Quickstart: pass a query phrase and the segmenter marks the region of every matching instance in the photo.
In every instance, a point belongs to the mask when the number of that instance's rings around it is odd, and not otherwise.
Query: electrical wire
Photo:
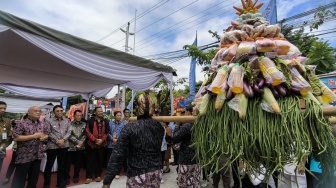
[[[178,32],[165,37],[160,39],[159,40],[155,42],[145,46],[141,48],[140,49],[142,49],[157,43],[158,42],[175,35],[184,31],[198,25],[210,20],[227,13],[234,10],[231,10],[218,14],[214,16],[209,19],[203,21],[189,27],[182,30]],[[193,20],[187,23],[186,24],[176,28],[157,37],[156,38],[158,38],[172,32],[189,24],[199,19],[199,18],[194,20]],[[156,39],[154,38],[154,39],[147,41],[137,46],[137,47],[142,46]],[[231,5],[235,3],[237,3],[237,1],[233,1],[233,2],[225,6]],[[200,18],[204,17],[208,16],[215,13],[216,12],[213,12],[205,16],[203,16]],[[139,48],[137,48],[138,49],[139,51]]]
[[[153,25],[158,22],[159,22],[172,15],[190,6],[199,0],[196,0],[186,5],[171,13],[150,24],[138,30],[136,33],[138,33]]]
[[[157,20],[154,22],[138,30],[136,33],[138,33],[155,24],[174,14],[189,6],[198,1],[199,0],[196,0],[179,9],[158,20]],[[126,37],[112,44],[112,46],[124,40],[125,38],[126,40]]]
[[[221,4],[225,2],[226,1],[223,1],[219,3],[214,5],[215,6],[212,6],[196,14],[181,21],[173,25],[161,30],[161,31],[155,33],[150,36],[135,43],[136,44],[137,44],[148,39],[153,37],[157,35],[158,35],[158,34],[173,28],[174,27],[182,23],[187,20],[189,20],[189,19],[197,16],[198,15],[211,10],[212,8],[217,7]],[[215,10],[212,11],[215,12],[225,7],[221,7]]]
[[[134,21],[139,19],[148,14],[154,10],[160,7],[169,1],[170,0],[163,0],[161,1],[145,11],[136,17],[129,21],[129,23],[133,23]],[[100,41],[104,40],[115,33],[119,31],[120,28],[123,28],[127,26],[128,24],[128,22],[114,30],[105,36],[96,41],[96,42],[100,42]]]
[[[154,42],[140,48],[137,48],[137,50],[140,50],[152,45],[157,43],[165,39],[175,35],[189,29],[205,22],[217,17],[227,13],[229,11],[222,13],[214,16],[209,19],[203,21],[191,26],[180,31],[165,37],[158,40]]]

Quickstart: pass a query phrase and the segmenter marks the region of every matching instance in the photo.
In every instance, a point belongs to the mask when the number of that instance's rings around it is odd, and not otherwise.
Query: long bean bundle
[[[224,167],[219,162],[221,157],[225,156],[230,159],[227,164],[232,164],[238,159],[244,160],[248,167],[247,172],[257,171],[254,167],[258,164],[262,164],[267,168],[266,177],[278,170],[281,170],[286,164],[292,163],[294,158],[300,161],[312,153],[316,159],[320,159],[325,180],[330,180],[333,176],[336,165],[336,143],[331,132],[331,127],[327,118],[323,116],[322,111],[320,106],[308,99],[305,100],[307,109],[303,112],[300,108],[298,96],[292,96],[284,98],[279,98],[278,102],[282,112],[280,115],[264,111],[260,106],[261,98],[256,97],[249,99],[247,113],[244,120],[239,119],[238,114],[225,103],[220,111],[216,111],[214,107],[215,103],[215,95],[210,100],[206,114],[197,118],[194,124],[192,132],[194,141],[193,147],[196,149],[196,156],[205,167],[217,172]]]

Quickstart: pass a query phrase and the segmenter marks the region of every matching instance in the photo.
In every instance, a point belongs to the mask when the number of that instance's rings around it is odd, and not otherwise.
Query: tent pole
[[[115,100],[116,104],[115,102],[116,106],[116,111],[120,110],[118,109],[119,107],[120,93],[120,84],[118,84],[117,98],[116,102]]]
[[[132,118],[133,114],[133,108],[134,106],[133,105],[135,97],[134,94],[134,92],[136,91],[132,90],[132,94],[131,105],[131,114],[130,115]]]
[[[122,93],[122,106],[120,111],[124,110],[125,108],[126,98],[125,100],[126,96],[126,86],[124,83]],[[122,112],[122,117],[124,117],[124,115]]]
[[[88,119],[89,105],[90,97],[90,95],[88,100],[87,98],[86,105],[85,118],[87,121]]]
[[[174,102],[173,91],[173,87],[172,82],[173,81],[169,82],[170,95],[171,105],[171,116],[174,116]]]

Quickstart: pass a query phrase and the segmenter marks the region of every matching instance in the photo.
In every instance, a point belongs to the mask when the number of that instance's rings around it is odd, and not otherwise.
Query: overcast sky
[[[0,0],[0,10],[10,13],[16,16],[42,24],[47,26],[79,37],[106,45],[119,50],[124,51],[125,41],[125,34],[117,29],[134,19],[136,9],[138,16],[142,15],[136,22],[135,49],[135,55],[142,56],[150,55],[180,50],[187,44],[192,44],[195,38],[196,30],[198,34],[198,45],[203,45],[211,43],[215,41],[208,32],[208,30],[217,31],[219,34],[230,25],[230,21],[236,19],[235,11],[232,6],[241,6],[240,0],[156,0],[43,0]],[[326,5],[335,1],[333,0],[277,0],[278,20],[280,20],[316,8],[320,5]],[[190,62],[190,58],[186,58],[169,65],[177,70],[178,78],[188,77]],[[324,33],[336,28],[336,20],[325,23],[316,34]],[[333,47],[336,47],[336,33],[330,33],[319,37],[330,41]],[[196,74],[196,80],[203,80],[204,78],[200,67],[197,67]],[[133,48],[134,42],[133,35],[129,39],[129,46]],[[130,26],[130,31],[134,33],[134,21]],[[146,14],[142,13],[152,8],[152,11]],[[267,4],[268,0],[260,0],[258,1]],[[296,20],[288,23],[294,23],[300,20]],[[101,40],[104,36],[111,35]],[[116,31],[112,35],[111,31]]]

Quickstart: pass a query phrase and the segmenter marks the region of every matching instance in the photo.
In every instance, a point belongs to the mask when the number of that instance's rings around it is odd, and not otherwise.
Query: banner
[[[128,103],[127,108],[128,109],[132,111],[132,109],[133,105],[132,105],[134,100],[137,93],[137,91],[132,90],[132,97],[130,102]]]
[[[270,24],[277,24],[277,15],[276,0],[270,0],[269,2],[262,13],[262,16],[265,17]]]
[[[66,109],[68,97],[63,97],[62,102],[62,106],[64,110],[65,112],[66,110]]]
[[[196,92],[196,72],[195,74],[196,70],[196,57],[192,57],[191,63],[190,66],[189,80],[190,94],[195,94]],[[197,46],[197,34],[196,32],[196,37],[193,44],[195,46]]]
[[[74,120],[74,113],[76,110],[80,110],[82,112],[83,116],[83,119],[86,113],[86,107],[87,103],[85,102],[86,103],[81,103],[73,105],[70,106],[70,108],[68,116],[71,120]]]

